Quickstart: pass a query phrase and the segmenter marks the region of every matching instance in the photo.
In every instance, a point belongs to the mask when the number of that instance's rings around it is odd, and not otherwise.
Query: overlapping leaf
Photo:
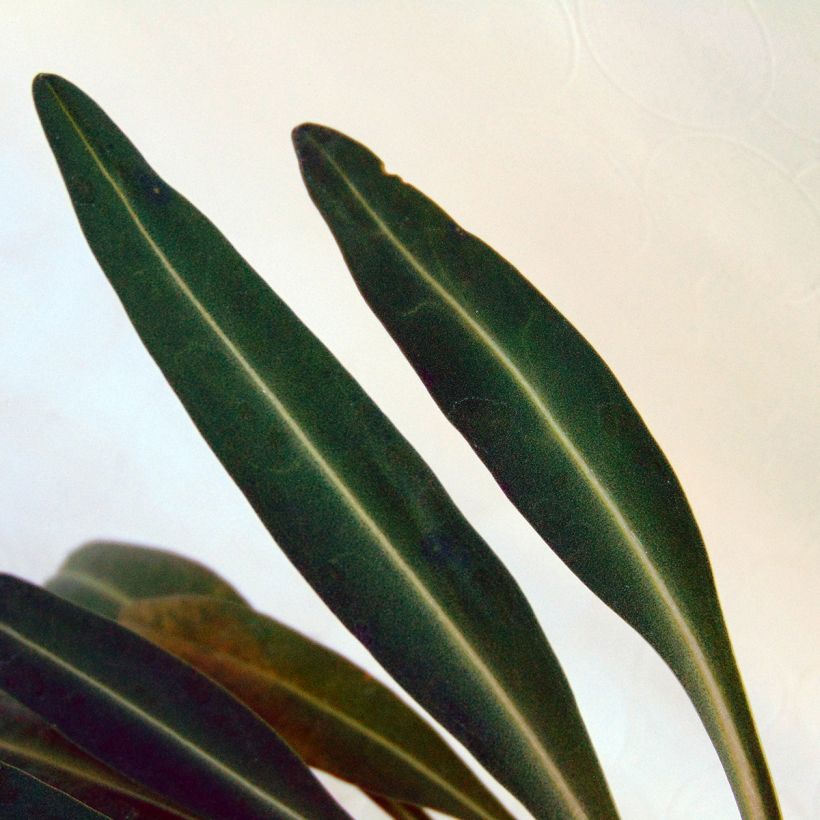
[[[465,818],[510,816],[430,727],[382,685],[348,661],[280,623],[242,607],[238,594],[216,574],[195,562],[166,550],[98,541],[73,551],[46,587],[101,614],[112,617],[205,672],[266,720],[307,763],[385,797],[396,812],[409,813],[408,800]]]
[[[507,813],[434,732],[383,685],[342,657],[272,619],[231,603],[200,597],[176,596],[137,602],[121,610],[120,622],[192,664],[228,689],[268,722],[305,762],[355,784],[369,792],[389,796],[392,802],[426,806],[464,819],[509,818]]]
[[[23,770],[52,787],[65,793],[114,820],[179,820],[190,816],[110,769],[80,750],[32,712],[0,692],[0,761]]]
[[[104,820],[105,816],[97,812],[66,794],[52,787],[30,774],[0,761],[0,815],[6,820],[71,820]]]
[[[54,576],[45,584],[45,588],[70,601],[105,616],[116,619],[120,609],[136,600],[178,594],[205,595],[239,604],[246,603],[236,590],[216,574],[197,562],[165,550],[115,542],[99,541],[81,546],[70,554]]]
[[[428,468],[350,376],[200,213],[161,180],[108,117],[83,93],[59,77],[41,76],[35,81],[35,101],[86,237],[141,337],[204,436],[282,548],[314,588],[384,667],[537,815],[606,818],[616,813],[566,680],[519,588],[500,562],[459,513]]]
[[[564,561],[596,593],[654,646],[686,687],[719,753],[746,818],[779,817],[777,802],[724,625],[707,556],[696,523],[672,469],[612,373],[588,343],[506,260],[461,228],[433,202],[399,178],[386,173],[379,159],[363,146],[331,129],[309,124],[295,130],[294,141],[308,191],[333,232],[361,292],[417,371],[438,405],[483,460],[510,499]]]
[[[116,770],[193,812],[218,820],[234,820],[238,817],[291,820],[347,817],[305,766],[265,723],[218,685],[168,653],[121,626],[11,576],[0,576],[0,688],[55,726],[68,739]]]

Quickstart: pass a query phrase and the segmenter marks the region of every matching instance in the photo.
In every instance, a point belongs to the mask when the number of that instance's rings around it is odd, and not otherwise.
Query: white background
[[[42,582],[70,549],[90,537],[107,536],[174,548],[213,566],[261,607],[382,673],[290,567],[197,434],[139,342],[83,241],[30,101],[29,82],[39,70],[62,74],[92,95],[138,145],[159,173],[201,208],[347,366],[417,447],[525,588],[570,679],[624,818],[735,818],[736,810],[716,755],[681,689],[654,653],[571,575],[512,509],[471,452],[445,422],[357,294],[330,235],[303,189],[289,139],[290,128],[307,119],[333,126],[360,140],[515,264],[572,320],[614,369],[675,466],[703,530],[735,649],[787,818],[820,817],[820,707],[818,514],[820,285],[820,6],[809,0],[650,2],[172,2],[0,2],[0,554],[1,569]],[[357,818],[381,816],[351,789],[333,786]]]

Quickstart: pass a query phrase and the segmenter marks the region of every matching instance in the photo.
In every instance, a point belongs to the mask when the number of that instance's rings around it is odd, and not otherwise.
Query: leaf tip
[[[297,154],[302,157],[309,148],[310,144],[324,141],[322,138],[323,133],[329,130],[322,126],[314,123],[302,123],[293,129],[291,133],[292,141]]]
[[[32,82],[32,92],[36,101],[47,90],[53,89],[54,85],[64,80],[57,75],[51,73],[44,72],[36,74]]]
[[[353,142],[350,138],[341,132],[329,127],[315,123],[308,122],[298,125],[292,132],[292,139],[296,151],[300,156],[335,142]]]
[[[72,84],[68,81],[56,74],[48,73],[39,73],[34,78],[32,84],[32,93],[36,109],[42,120],[45,110],[55,102],[55,98],[61,97],[60,92],[64,92],[68,89],[73,88]]]

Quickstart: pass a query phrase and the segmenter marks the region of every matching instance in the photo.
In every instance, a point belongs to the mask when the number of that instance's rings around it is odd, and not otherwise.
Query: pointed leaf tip
[[[104,112],[78,89],[44,105],[40,115],[87,239],[144,342],[204,436],[274,537],[312,586],[400,684],[464,742],[480,760],[537,813],[615,818],[616,810],[568,684],[520,588],[497,557],[463,517],[424,462],[348,374],[205,217],[164,182]],[[309,136],[339,145],[336,133],[307,126],[297,131],[296,139]]]
[[[41,106],[49,96],[53,95],[60,86],[67,86],[71,85],[68,81],[56,74],[43,72],[36,75],[32,82],[32,92],[35,103],[39,111]]]
[[[297,148],[306,187],[336,238],[359,290],[405,354],[448,419],[461,432],[526,519],[584,583],[651,643],[683,683],[713,740],[746,818],[779,818],[777,801],[724,623],[706,551],[689,505],[672,468],[612,372],[580,333],[505,259],[458,225],[430,199],[385,170],[380,159],[359,142],[337,133],[331,140],[309,139]]]

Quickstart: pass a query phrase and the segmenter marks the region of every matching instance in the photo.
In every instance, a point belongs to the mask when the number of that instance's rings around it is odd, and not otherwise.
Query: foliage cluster
[[[287,556],[350,630],[405,690],[537,817],[617,818],[615,806],[565,676],[516,581],[455,506],[429,468],[347,372],[202,215],[159,177],[107,115],[81,91],[61,78],[42,74],[33,83],[36,106],[86,238],[142,340],[204,437]],[[74,552],[43,590],[7,575],[0,580],[0,779],[6,816],[150,818],[334,818],[347,816],[307,767],[321,768],[358,786],[394,817],[426,817],[425,808],[464,818],[509,818],[509,814],[428,724],[357,667],[288,627],[252,610],[237,591],[200,565],[163,551],[115,543],[92,543]],[[513,267],[349,137],[319,125],[302,125],[293,134],[306,188],[335,237],[357,285],[452,424],[462,433],[517,508],[579,578],[655,648],[686,689],[713,740],[744,818],[778,818],[777,802],[730,646],[701,535],[672,469],[612,373],[581,335]]]

